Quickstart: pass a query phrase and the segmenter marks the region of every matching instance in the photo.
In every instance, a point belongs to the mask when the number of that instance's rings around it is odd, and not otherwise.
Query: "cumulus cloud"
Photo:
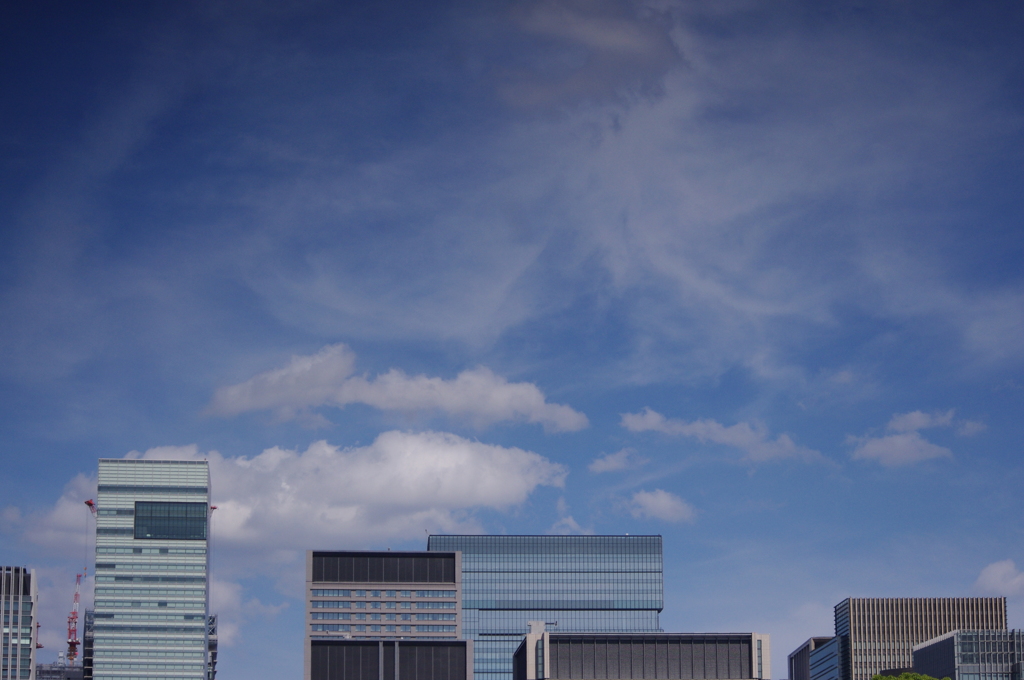
[[[858,443],[852,455],[853,459],[873,460],[887,467],[901,466],[915,463],[930,459],[952,456],[952,452],[947,448],[926,441],[917,431],[875,437],[851,438],[847,441]]]
[[[632,516],[636,518],[649,518],[672,522],[694,522],[696,518],[696,510],[682,498],[661,489],[656,489],[652,491],[638,491],[632,496],[629,509]]]
[[[563,487],[568,469],[528,450],[480,443],[445,432],[384,432],[367,446],[342,448],[319,440],[303,451],[272,447],[253,457],[226,457],[216,452],[203,453],[195,446],[166,446],[128,453],[127,458],[192,460],[209,460],[213,503],[218,507],[211,519],[211,542],[216,546],[218,578],[211,585],[212,608],[223,616],[225,643],[236,639],[244,619],[275,616],[282,606],[244,598],[237,579],[262,574],[278,579],[281,589],[301,591],[303,553],[309,548],[367,547],[384,541],[422,538],[424,530],[439,532],[479,532],[473,513],[479,509],[504,510],[522,503],[539,486]],[[66,559],[70,547],[86,550],[88,512],[81,502],[96,495],[96,478],[80,475],[69,483],[54,507],[47,512],[23,517],[14,507],[4,510],[5,522],[25,540]]]
[[[1024,596],[1024,573],[1017,569],[1013,560],[1008,559],[989,564],[981,571],[975,584],[975,590],[985,594],[1010,597]]]
[[[342,407],[359,402],[380,409],[409,413],[422,412],[440,412],[484,426],[501,421],[515,421],[541,424],[547,431],[576,431],[589,426],[586,416],[565,405],[549,403],[540,389],[528,382],[511,383],[484,367],[464,371],[451,380],[421,375],[409,376],[396,368],[370,379],[353,375],[356,355],[342,343],[325,347],[314,355],[292,357],[287,366],[260,374],[242,383],[218,389],[207,411],[212,415],[231,416],[253,410],[272,410],[282,419],[293,418],[311,408],[327,405]]]
[[[554,535],[587,534],[593,534],[593,530],[582,527],[569,512],[569,507],[564,498],[560,497],[556,505],[556,508],[559,515],[559,518],[546,533]]]
[[[589,464],[588,469],[594,473],[610,472],[642,466],[648,462],[647,458],[640,457],[635,450],[629,448],[625,448],[617,452],[596,458]]]
[[[678,419],[669,419],[647,407],[639,413],[622,415],[621,425],[632,432],[655,431],[674,436],[685,436],[692,437],[703,443],[714,443],[732,447],[745,452],[744,461],[761,462],[790,458],[797,458],[810,461],[821,457],[819,451],[796,445],[788,435],[782,433],[772,440],[766,426],[757,422],[752,423],[742,422],[728,427],[712,419],[700,419],[690,422]]]
[[[411,433],[390,430],[365,447],[340,448],[323,441],[312,443],[304,452],[273,447],[254,457],[224,457],[215,451],[208,454],[215,502],[218,506],[210,530],[221,546],[247,550],[304,550],[313,545],[348,545],[391,538],[402,539],[418,536],[425,530],[462,530],[473,525],[469,512],[477,508],[505,509],[523,502],[537,486],[562,486],[568,470],[535,453],[517,448],[490,445],[439,432]],[[195,446],[153,449],[141,454],[144,458],[202,457]]]
[[[876,437],[866,436],[862,437],[848,436],[847,442],[856,446],[852,454],[853,459],[874,460],[885,466],[891,467],[911,464],[935,458],[952,457],[952,450],[926,440],[919,431],[923,429],[957,427],[957,433],[963,436],[970,436],[984,430],[986,426],[982,423],[975,421],[954,421],[955,409],[926,413],[920,410],[894,415],[886,426],[887,434]]]

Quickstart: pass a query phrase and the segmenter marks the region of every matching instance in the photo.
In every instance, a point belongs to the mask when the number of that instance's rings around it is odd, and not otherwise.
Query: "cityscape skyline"
[[[424,551],[430,536],[663,536],[662,631],[770,633],[772,678],[785,677],[788,651],[833,629],[835,604],[847,598],[1006,597],[1009,628],[1024,629],[1024,341],[1024,6],[1020,2],[741,0],[448,0],[437,3],[240,0],[85,4],[58,0],[0,5],[0,534],[0,564],[33,568],[44,664],[62,648],[77,575],[83,574],[81,609],[93,608],[97,522],[83,502],[97,499],[97,460],[204,462],[210,471],[209,600],[217,619],[219,680],[292,676],[302,665],[307,550]]]

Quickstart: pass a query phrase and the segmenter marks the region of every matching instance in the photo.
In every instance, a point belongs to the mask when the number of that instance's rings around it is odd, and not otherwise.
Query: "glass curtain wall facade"
[[[957,629],[1005,630],[1007,626],[1006,599],[1001,597],[991,598],[848,598],[835,606],[835,635],[844,639],[841,647],[843,676],[840,680],[867,680],[884,670],[913,667],[913,646]]]
[[[532,621],[547,621],[558,632],[660,632],[659,615],[663,607],[663,574],[662,537],[656,536],[432,536],[428,538],[428,551],[462,551],[463,638],[474,640],[474,680],[512,680],[512,656]]]
[[[2,601],[3,617],[2,646],[0,644],[0,677],[4,680],[35,680],[36,627],[34,621],[34,606],[37,600],[37,587],[34,571],[21,567],[0,566],[0,601]]]
[[[101,459],[99,464],[94,605],[92,616],[92,675],[95,680],[204,680],[214,677],[209,655],[208,581],[209,473],[206,461],[176,461]]]
[[[954,680],[1021,680],[1024,675],[1024,630],[958,630],[916,646],[913,651],[914,671],[935,677],[950,678]]]

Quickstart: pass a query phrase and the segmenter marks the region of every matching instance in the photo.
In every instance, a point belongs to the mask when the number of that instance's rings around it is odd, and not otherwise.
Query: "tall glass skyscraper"
[[[213,675],[209,662],[211,638],[208,623],[208,550],[209,474],[206,461],[176,461],[101,459],[99,464],[94,617],[92,636],[92,669],[94,680],[205,680]]]
[[[433,535],[428,537],[428,551],[462,551],[463,637],[474,640],[474,680],[512,680],[513,654],[527,631],[527,621],[546,621],[550,630],[560,632],[660,632],[659,615],[663,607],[663,565],[661,536],[533,536]]]

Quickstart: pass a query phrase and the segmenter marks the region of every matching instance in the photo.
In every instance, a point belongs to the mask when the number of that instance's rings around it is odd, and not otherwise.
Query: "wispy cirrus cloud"
[[[646,407],[642,412],[621,414],[621,425],[632,432],[656,431],[667,435],[692,437],[703,443],[719,444],[744,451],[743,459],[752,462],[763,462],[786,459],[800,459],[810,461],[822,457],[818,451],[797,445],[788,434],[781,434],[773,439],[765,424],[742,422],[728,427],[712,419],[700,419],[693,421],[666,418],[661,414]]]
[[[395,368],[371,379],[354,375],[355,355],[346,345],[337,344],[325,347],[316,354],[292,357],[286,366],[260,374],[242,383],[218,389],[206,411],[212,415],[231,416],[253,410],[272,410],[282,419],[294,418],[308,409],[324,406],[344,407],[349,404],[361,403],[384,410],[404,412],[438,412],[483,426],[503,421],[539,423],[548,431],[575,431],[587,427],[588,421],[585,415],[566,405],[550,403],[536,385],[527,382],[511,383],[484,367],[463,371],[450,380],[422,375],[410,376]]]

